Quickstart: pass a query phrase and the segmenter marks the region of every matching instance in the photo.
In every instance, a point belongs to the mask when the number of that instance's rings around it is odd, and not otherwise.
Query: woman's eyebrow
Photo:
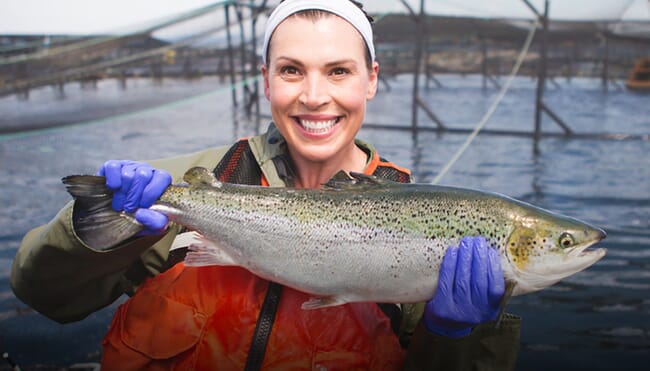
[[[275,59],[277,63],[277,61],[279,61],[293,63],[291,64],[303,65],[303,64],[300,60],[286,56],[280,56]]]
[[[345,64],[352,64],[356,65],[357,64],[355,60],[350,58],[349,59],[345,59],[335,60],[327,63],[324,65],[328,67],[333,66]]]
[[[325,68],[329,68],[342,65],[351,65],[356,66],[357,64],[356,60],[349,58],[342,58],[344,59],[339,59],[327,62],[324,65]],[[280,56],[275,59],[276,63],[278,62],[287,63],[293,64],[301,67],[305,64],[298,59],[286,56]]]

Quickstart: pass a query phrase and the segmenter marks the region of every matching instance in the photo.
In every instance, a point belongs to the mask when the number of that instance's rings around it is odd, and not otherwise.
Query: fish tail
[[[75,232],[80,239],[94,249],[106,250],[132,237],[144,229],[143,225],[136,221],[133,215],[113,210],[111,206],[113,193],[105,186],[105,177],[101,176],[79,175],[71,175],[62,179],[66,189],[75,200],[73,216],[73,223]]]

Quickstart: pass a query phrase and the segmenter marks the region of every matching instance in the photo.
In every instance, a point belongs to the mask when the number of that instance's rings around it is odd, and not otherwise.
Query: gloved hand
[[[449,248],[445,254],[442,262],[437,290],[433,298],[425,305],[424,322],[429,331],[443,336],[455,338],[463,337],[469,334],[474,326],[484,322],[495,320],[499,312],[500,301],[505,291],[505,284],[498,251],[490,248],[484,237],[465,237],[460,242],[459,246]]]
[[[112,202],[112,208],[117,211],[124,211],[130,213],[135,212],[135,219],[146,227],[140,234],[161,234],[168,222],[167,216],[156,211],[148,209],[162,194],[171,183],[171,175],[166,171],[154,168],[145,163],[132,161],[110,160],[103,164],[97,174],[106,177],[107,188],[114,191]]]

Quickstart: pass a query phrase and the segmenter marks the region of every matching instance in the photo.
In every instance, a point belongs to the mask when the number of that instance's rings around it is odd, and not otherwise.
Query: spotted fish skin
[[[184,175],[187,184],[171,185],[151,208],[166,214],[170,220],[198,233],[185,265],[239,265],[262,277],[314,295],[317,299],[305,307],[316,307],[363,301],[405,303],[429,300],[435,292],[442,257],[450,246],[457,246],[463,236],[485,236],[491,248],[498,250],[506,280],[515,287],[514,296],[540,290],[595,263],[606,253],[604,249],[585,250],[605,237],[604,231],[579,220],[557,214],[498,194],[467,189],[419,184],[402,184],[356,174],[353,179],[343,180],[340,175],[319,190],[236,185],[218,182],[205,168],[193,168]],[[77,233],[83,234],[83,223],[77,222]],[[69,176],[67,186],[71,189]]]

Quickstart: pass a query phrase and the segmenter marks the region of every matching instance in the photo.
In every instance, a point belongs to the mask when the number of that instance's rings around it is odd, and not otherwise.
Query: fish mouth
[[[607,250],[604,248],[595,248],[589,249],[590,247],[606,238],[606,233],[602,230],[598,230],[597,235],[593,240],[588,242],[565,249],[569,258],[579,258],[583,259],[588,258],[596,258],[596,260],[601,258],[605,255]]]
[[[596,259],[596,260],[601,258],[606,254],[607,250],[606,248],[596,248],[588,249],[596,242],[592,243],[586,244],[582,246],[578,246],[570,248],[567,255],[570,258],[578,258],[582,259],[591,258]]]

